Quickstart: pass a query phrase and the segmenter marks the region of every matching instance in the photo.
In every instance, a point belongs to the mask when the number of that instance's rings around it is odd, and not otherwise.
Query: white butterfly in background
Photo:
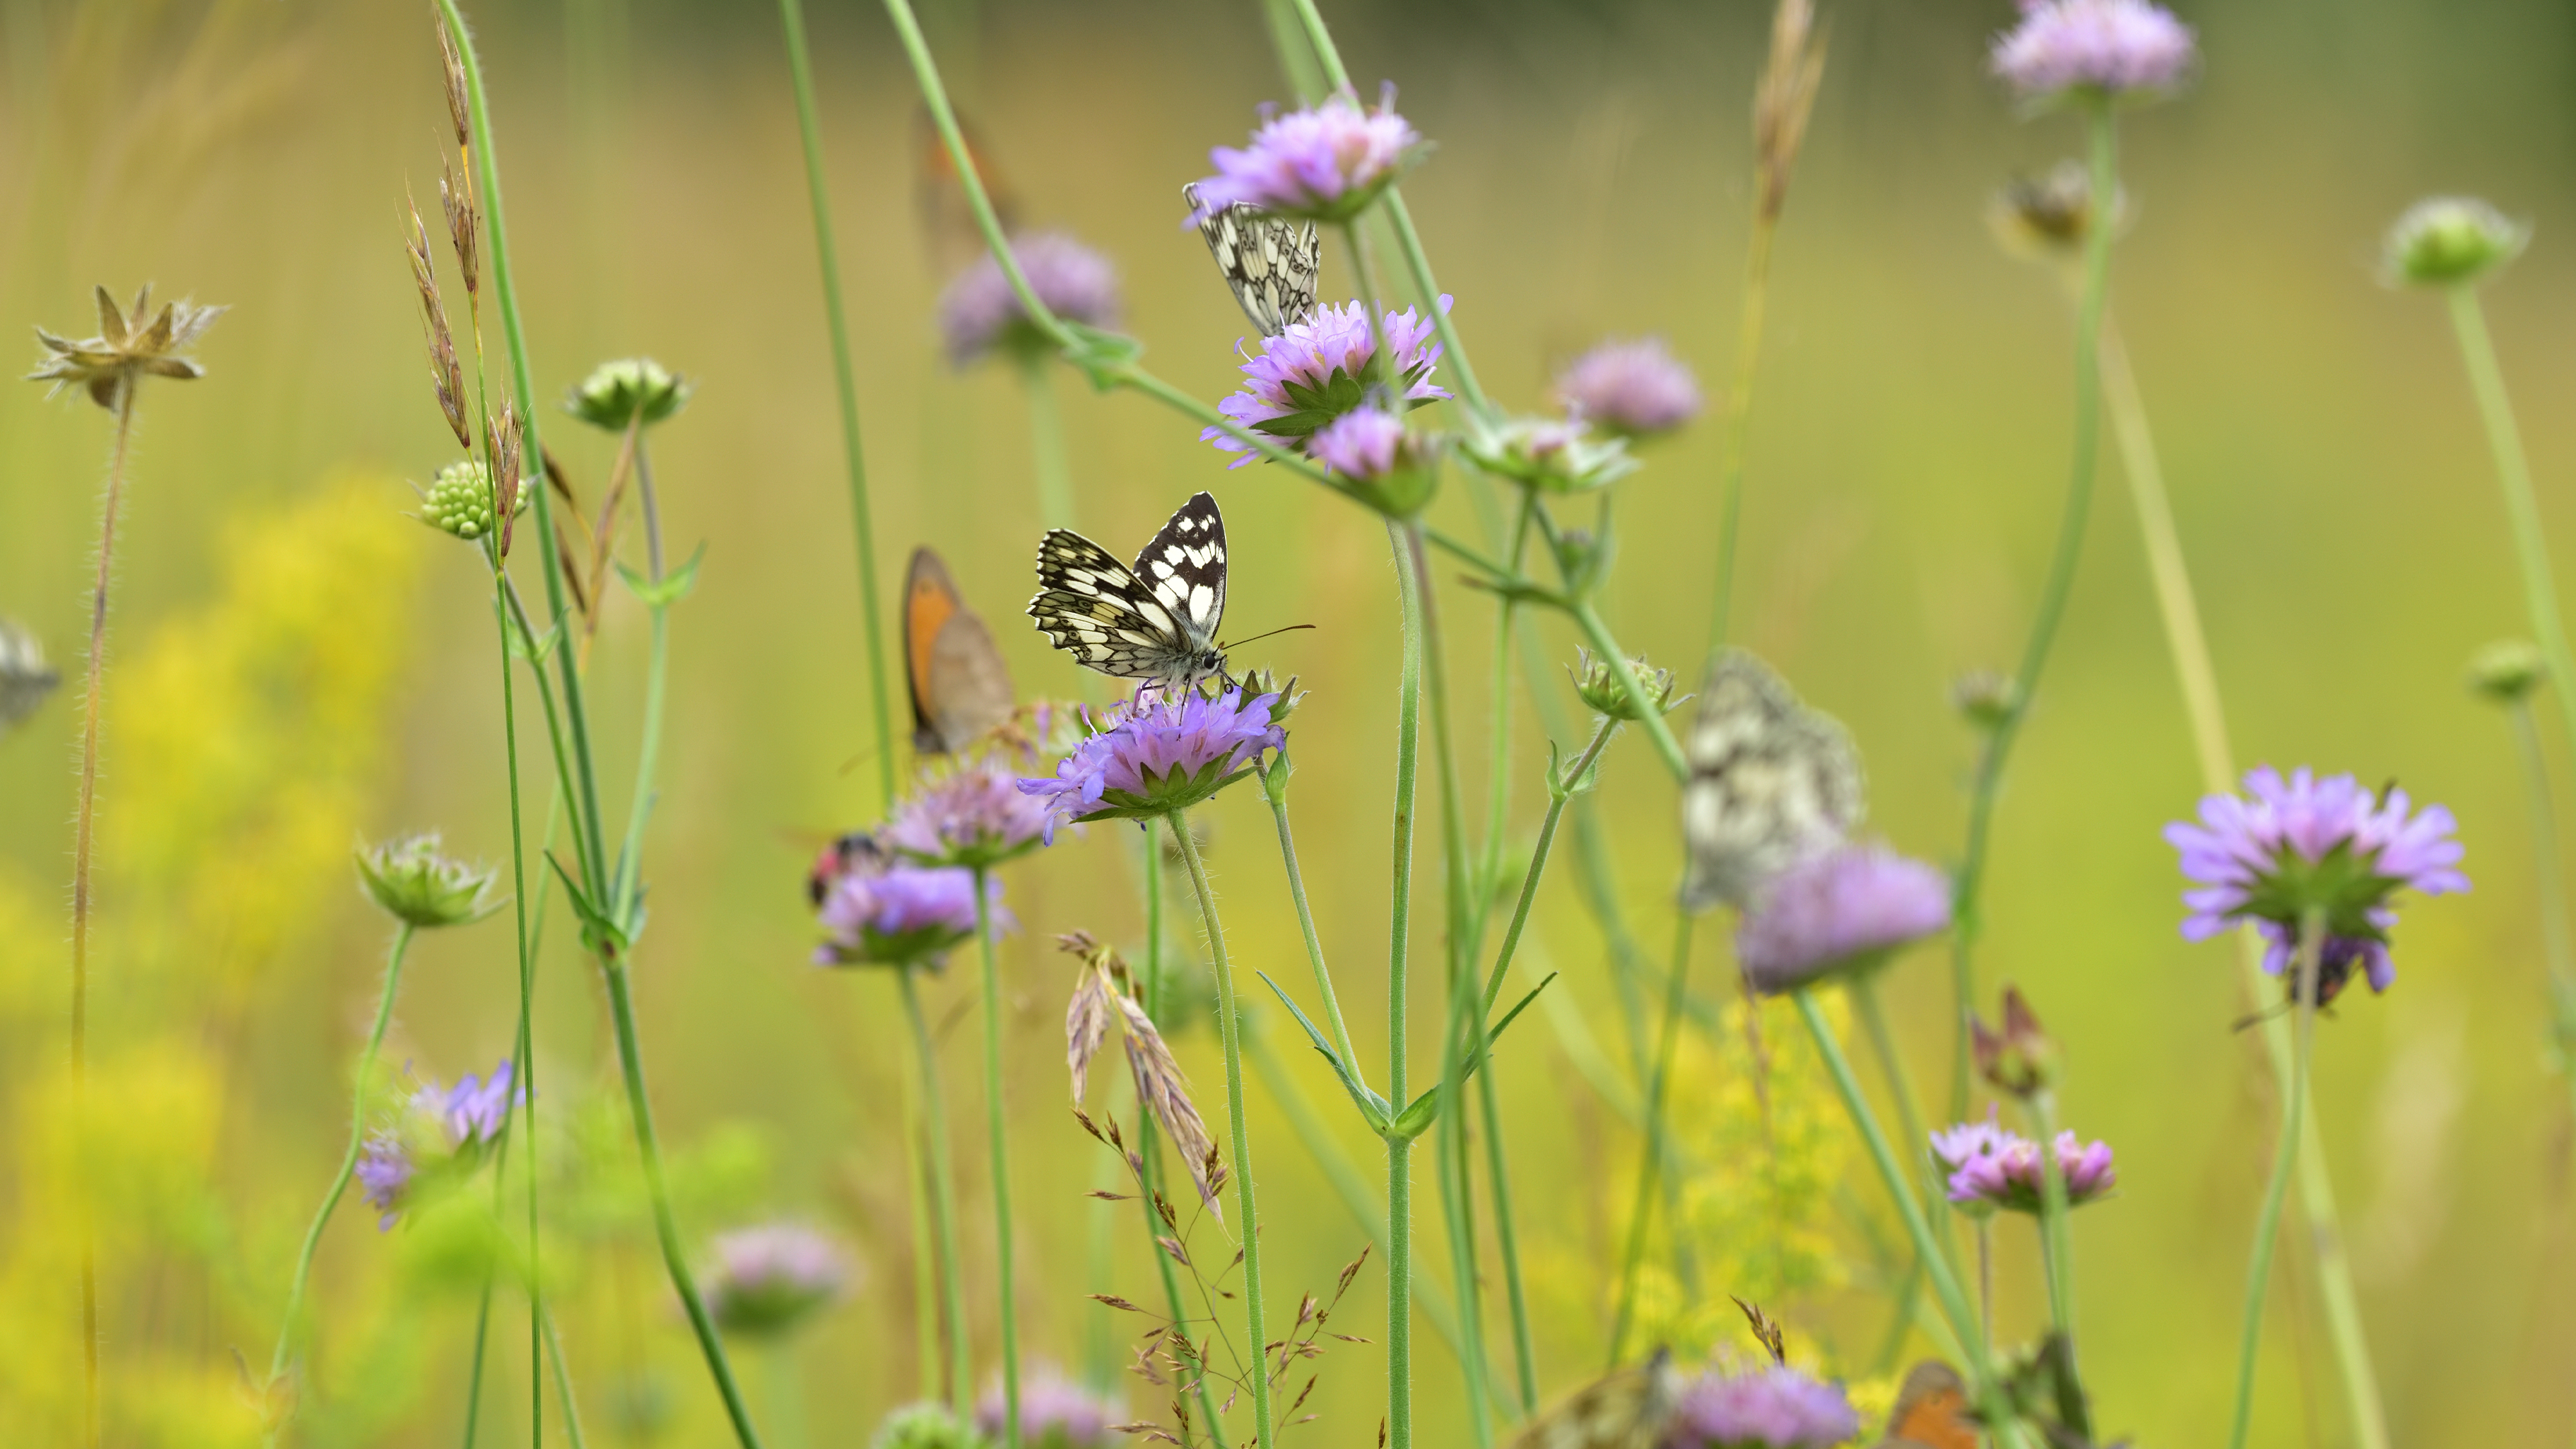
[[[1861,758],[1842,724],[1804,705],[1776,672],[1750,652],[1730,648],[1714,664],[1683,746],[1691,774],[1681,796],[1684,834],[1689,860],[1681,898],[1695,912],[1722,903],[1747,908],[1764,884],[1782,870],[1843,843],[1866,814]]]
[[[1220,271],[1247,316],[1264,337],[1276,337],[1311,314],[1316,304],[1320,269],[1320,238],[1316,223],[1288,221],[1239,202],[1218,210],[1198,225]],[[1195,183],[1183,187],[1184,196],[1194,216],[1203,205]]]
[[[46,663],[41,644],[32,633],[5,620],[0,620],[0,736],[34,711],[60,682],[60,675]]]

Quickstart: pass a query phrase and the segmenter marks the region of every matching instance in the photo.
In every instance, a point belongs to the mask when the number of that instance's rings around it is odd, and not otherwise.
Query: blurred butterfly
[[[1199,223],[1199,229],[1220,271],[1246,315],[1265,338],[1277,336],[1312,313],[1316,302],[1320,268],[1320,238],[1315,222],[1293,223],[1239,202],[1220,209]],[[1189,184],[1182,189],[1192,216],[1203,210],[1197,185]]]
[[[1016,698],[1006,666],[986,623],[962,602],[939,555],[922,546],[910,556],[903,613],[903,636],[916,749],[925,753],[955,754],[1010,722]]]
[[[1227,562],[1222,516],[1212,495],[1201,491],[1184,503],[1128,566],[1086,537],[1065,529],[1050,529],[1043,538],[1036,563],[1040,589],[1026,609],[1041,631],[1083,666],[1111,676],[1185,688],[1211,675],[1224,677],[1225,656],[1216,639],[1226,600]]]
[[[40,641],[30,632],[5,620],[0,620],[0,735],[31,714],[60,683],[60,675],[47,664]]]
[[[1692,774],[1683,791],[1683,827],[1690,861],[1682,893],[1685,907],[1699,911],[1720,902],[1746,907],[1764,883],[1781,870],[1841,842],[1863,817],[1865,806],[1861,757],[1839,722],[1807,707],[1769,666],[1748,651],[1729,649],[1713,665],[1684,747]]]
[[[985,254],[985,243],[960,175],[927,107],[915,106],[916,204],[933,263],[944,277],[955,273]],[[956,120],[969,157],[1005,236],[1018,229],[1020,209],[979,131],[961,115]]]
[[[1884,1436],[1872,1449],[1978,1449],[1981,1441],[1978,1425],[1970,1415],[1965,1385],[1960,1376],[1946,1364],[1934,1359],[1915,1363],[1903,1381]]]
[[[1617,1371],[1574,1392],[1562,1402],[1533,1420],[1514,1441],[1513,1449],[1658,1449],[1670,1428],[1680,1399],[1683,1378],[1673,1365],[1669,1351],[1659,1348],[1647,1363]]]

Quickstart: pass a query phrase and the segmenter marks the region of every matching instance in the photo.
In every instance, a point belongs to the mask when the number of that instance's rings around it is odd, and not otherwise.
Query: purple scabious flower
[[[841,1250],[827,1237],[798,1225],[777,1222],[722,1234],[713,1239],[715,1265],[707,1280],[707,1306],[719,1325],[729,1332],[755,1337],[782,1334],[807,1319],[815,1310],[842,1296],[852,1271]]]
[[[2167,10],[2147,0],[2023,0],[2020,23],[1993,41],[1990,69],[2027,100],[2046,100],[2074,92],[2108,98],[2171,92],[2185,79],[2196,57],[2195,33]]]
[[[1363,406],[1334,420],[1313,434],[1305,448],[1309,456],[1333,471],[1358,482],[1376,482],[1397,468],[1399,454],[1408,450],[1405,424],[1393,415],[1375,407]]]
[[[1200,206],[1183,224],[1195,227],[1231,205],[1243,204],[1284,217],[1329,222],[1349,221],[1370,203],[1423,151],[1423,139],[1393,107],[1391,86],[1378,106],[1364,109],[1349,95],[1334,95],[1316,107],[1268,116],[1244,149],[1213,147],[1209,156],[1218,173],[1196,183]]]
[[[1986,1121],[1965,1123],[1929,1135],[1934,1157],[1948,1173],[1948,1200],[1978,1214],[2001,1210],[2038,1215],[2044,1200],[2044,1170],[2037,1142],[1998,1127],[1991,1113]],[[2082,1145],[2072,1131],[2060,1131],[2053,1145],[2070,1208],[2096,1200],[2117,1185],[2112,1150],[2102,1140]]]
[[[1020,779],[1018,789],[1044,802],[1049,810],[1048,835],[1059,822],[1163,816],[1193,806],[1255,771],[1263,751],[1285,749],[1285,733],[1271,715],[1280,697],[1275,692],[1248,699],[1238,687],[1211,699],[1194,691],[1175,697],[1155,695],[1113,709],[1100,723],[1100,728],[1064,758],[1052,777]]]
[[[2182,873],[2201,887],[2183,894],[2190,911],[2180,928],[2186,940],[2205,940],[2240,922],[2253,921],[2269,943],[2264,968],[2277,976],[2290,968],[2304,918],[2318,912],[2324,923],[2316,1006],[2330,1002],[2358,967],[2376,993],[2395,979],[2386,934],[2397,918],[2391,901],[2401,887],[2432,895],[2468,890],[2470,882],[2456,867],[2463,853],[2450,812],[2436,804],[2414,813],[2406,791],[2393,787],[2376,796],[2349,774],[2320,779],[2304,766],[2286,778],[2267,765],[2245,776],[2246,795],[2213,794],[2201,801],[2199,824],[2172,822],[2163,835],[2179,852]]]
[[[1660,337],[1632,341],[1608,340],[1579,357],[1556,377],[1557,398],[1574,416],[1615,434],[1639,438],[1675,430],[1701,413],[1705,397],[1691,368],[1671,355]]]
[[[977,929],[976,874],[965,867],[929,867],[879,862],[858,863],[831,881],[817,917],[829,934],[812,959],[820,965],[881,964],[907,967],[932,962],[972,937]],[[997,930],[1011,930],[1016,922],[1001,908],[1002,886],[997,877],[985,877],[985,901]]]
[[[1263,354],[1241,364],[1248,384],[1218,403],[1219,412],[1244,429],[1301,449],[1312,436],[1340,417],[1361,407],[1372,385],[1382,384],[1399,392],[1408,409],[1452,395],[1428,380],[1444,349],[1433,339],[1437,325],[1411,308],[1382,314],[1381,325],[1394,365],[1391,379],[1363,304],[1356,301],[1339,307],[1323,307],[1264,342]],[[1200,434],[1221,451],[1239,455],[1231,466],[1242,467],[1260,456],[1245,443],[1213,425]],[[1446,315],[1453,300],[1445,293],[1438,302]]]
[[[1745,1373],[1708,1372],[1695,1380],[1682,1393],[1667,1443],[1674,1449],[1824,1449],[1851,1439],[1861,1430],[1858,1416],[1839,1386],[1821,1383],[1787,1366],[1767,1366]]]
[[[1054,343],[1031,322],[996,259],[988,252],[957,274],[939,301],[940,325],[951,362],[962,368],[999,349],[1048,351]],[[1043,232],[1011,238],[1011,250],[1038,299],[1062,320],[1094,327],[1114,327],[1120,314],[1120,292],[1115,269],[1107,259],[1063,232]]]
[[[966,764],[931,782],[898,809],[889,823],[875,835],[876,844],[920,864],[988,869],[1039,847],[1050,818],[1046,809],[1016,788],[1017,775],[1000,758],[989,757]]]
[[[451,1145],[458,1149],[489,1144],[498,1137],[516,1101],[512,1092],[514,1073],[512,1061],[502,1058],[486,1081],[468,1073],[444,1091],[433,1084],[425,1086],[414,1098],[418,1107],[438,1121]]]
[[[1110,1441],[1110,1426],[1123,1416],[1117,1407],[1055,1371],[1042,1370],[1023,1379],[1020,1388],[1019,1422],[1021,1443],[1041,1449],[1100,1449]],[[1001,1386],[995,1385],[977,1400],[975,1427],[990,1443],[1002,1443],[1008,1418],[1007,1400]]]
[[[380,1231],[389,1231],[399,1217],[406,1191],[416,1171],[408,1148],[395,1133],[378,1131],[369,1135],[354,1171],[367,1202],[378,1211]]]
[[[1877,845],[1844,844],[1786,868],[1763,887],[1737,929],[1736,944],[1740,964],[1758,990],[1771,995],[1811,984],[1831,973],[1871,967],[1902,946],[1945,930],[1950,923],[1951,886],[1938,869]]]

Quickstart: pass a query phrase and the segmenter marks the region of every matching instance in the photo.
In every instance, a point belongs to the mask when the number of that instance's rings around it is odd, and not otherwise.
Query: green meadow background
[[[445,146],[436,52],[419,6],[305,0],[5,0],[0,105],[0,324],[87,332],[93,282],[233,308],[200,351],[205,381],[148,388],[119,544],[94,983],[112,1443],[255,1441],[233,1351],[264,1365],[296,1242],[346,1132],[347,1071],[381,963],[383,924],[354,889],[349,848],[435,827],[456,850],[507,864],[498,696],[485,580],[469,552],[407,520],[416,482],[448,460],[402,256],[405,190],[433,202]],[[2576,470],[2576,13],[2545,3],[2198,3],[2199,82],[2123,124],[2133,224],[2113,296],[2163,451],[2240,758],[2392,778],[2458,813],[2473,894],[2414,905],[2398,933],[2399,985],[2353,994],[2319,1034],[2317,1101],[2398,1443],[2553,1442],[2576,1415],[2568,1093],[2547,1052],[2528,818],[2504,721],[2461,685],[2477,645],[2524,629],[2501,509],[2440,306],[2375,280],[2376,238],[2420,194],[2481,193],[2537,224],[2532,249],[2488,293],[2533,456],[2563,546]],[[664,791],[651,828],[651,926],[635,972],[664,1138],[692,1236],[782,1214],[815,1222],[864,1265],[852,1298],[785,1354],[750,1355],[765,1417],[802,1395],[801,1447],[857,1443],[919,1384],[901,1151],[902,1046],[891,983],[808,966],[801,876],[817,844],[877,811],[863,641],[826,341],[777,17],[749,0],[527,0],[477,10],[539,393],[648,351],[700,385],[655,436],[667,535],[708,549],[697,594],[677,614]],[[2070,428],[2070,311],[2047,273],[2007,258],[1982,211],[1992,190],[2073,150],[2064,117],[2020,119],[1982,72],[2009,5],[1834,0],[1829,63],[1781,240],[1750,453],[1741,637],[1848,723],[1868,754],[1874,829],[1917,854],[1955,857],[1973,747],[1945,702],[1960,673],[2009,665],[2056,526]],[[2121,1193],[2076,1221],[2086,1361],[2106,1423],[2149,1445],[2208,1443],[2220,1431],[2271,1108],[2229,947],[2186,945],[2160,826],[2190,810],[2198,779],[2125,488],[2108,450],[2087,555],[2055,662],[2007,784],[1993,853],[1988,983],[2020,983],[2065,1047],[2070,1124],[2119,1150]],[[1405,189],[1486,386],[1516,407],[1543,406],[1552,369],[1603,335],[1662,334],[1714,386],[1731,370],[1749,178],[1748,105],[1769,8],[1752,0],[1328,6],[1364,88],[1389,78],[1436,151]],[[1207,399],[1227,392],[1244,327],[1179,206],[1214,145],[1286,93],[1255,4],[1028,3],[935,7],[928,21],[1025,220],[1065,226],[1116,258],[1149,365]],[[1116,551],[1216,492],[1229,514],[1236,633],[1311,622],[1237,660],[1301,675],[1294,726],[1303,864],[1355,1033],[1381,1073],[1395,588],[1381,528],[1322,491],[1259,468],[1228,474],[1192,426],[1136,397],[1059,381],[1081,520]],[[1076,673],[1019,622],[1038,525],[1026,417],[1009,370],[943,362],[912,87],[876,7],[818,3],[811,22],[889,604],[908,548],[929,541],[994,626],[1024,694],[1078,694]],[[0,742],[0,1438],[62,1444],[79,1381],[65,1134],[68,822],[76,685]],[[640,1227],[597,985],[557,920],[541,964],[540,1111],[582,1131],[551,1139],[555,1298],[592,1443],[710,1445],[725,1437],[711,1392]],[[1140,935],[1133,850],[1105,825],[1008,872],[1022,933],[1004,948],[1024,1341],[1071,1372],[1125,1330],[1084,1294],[1142,1298],[1152,1272],[1132,1220],[1081,1195],[1107,1180],[1064,1107],[1060,1004],[1072,977],[1048,941]],[[356,1204],[333,1225],[318,1269],[305,1442],[454,1443],[461,1431],[478,1276],[428,1229],[380,1235]],[[1598,1370],[1633,1159],[1631,1134],[1570,1066],[1568,1041],[1534,1013],[1498,1067],[1549,1394]],[[0,390],[0,597],[77,674],[108,415],[27,384]],[[1707,629],[1717,467],[1715,428],[1657,446],[1623,491],[1608,610],[1624,643],[1688,665]],[[428,938],[414,952],[393,1045],[425,1077],[487,1070],[508,1049],[516,966],[504,926]],[[1884,1387],[1869,1234],[1890,1232],[1883,1193],[1823,1102],[1833,1280],[1771,1304],[1822,1369]],[[1279,1097],[1251,1096],[1274,1304],[1327,1284],[1366,1239],[1291,1130]],[[1305,977],[1265,811],[1239,791],[1205,813],[1238,964]],[[1664,940],[1679,846],[1669,786],[1639,738],[1614,746],[1602,803],[1628,920]],[[2257,1431],[2264,1443],[2348,1443],[2304,1268],[2278,1278]],[[989,1224],[971,972],[929,989],[945,1029],[981,1373],[993,1361]],[[1383,1407],[1383,1277],[1373,1266],[1338,1315],[1308,1443],[1364,1443]],[[1600,935],[1561,868],[1534,932],[1571,1013],[1622,1054]],[[613,597],[591,667],[605,778],[632,768],[643,618]],[[1897,968],[1887,991],[1920,1081],[1946,1071],[1946,969],[1936,949]],[[1447,588],[1465,767],[1482,779],[1488,606]],[[483,1432],[524,1440],[524,1306],[498,1303]],[[1287,1070],[1381,1191],[1370,1142],[1275,1009],[1262,1014]],[[1426,1443],[1468,1442],[1454,1360],[1423,1335]],[[2021,1333],[2043,1312],[2025,1228],[2004,1223],[2001,1322]],[[1515,705],[1516,832],[1535,827],[1543,749]],[[590,499],[613,443],[556,421],[547,437]],[[1211,1021],[1177,1048],[1213,1119],[1223,1087]],[[1426,1274],[1447,1281],[1427,1152],[1419,1216]],[[1722,932],[1703,931],[1696,970],[1711,1002],[1727,997]],[[1432,1049],[1437,989],[1417,990],[1415,1049]],[[1463,480],[1434,521],[1475,533]]]

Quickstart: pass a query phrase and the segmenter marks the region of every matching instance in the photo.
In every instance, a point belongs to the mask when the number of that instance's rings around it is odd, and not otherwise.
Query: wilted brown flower
[[[2048,1088],[2054,1076],[2056,1048],[2017,987],[2007,986],[2002,997],[2002,1030],[1996,1031],[1972,1013],[1970,1020],[1974,1057],[1980,1074],[1998,1091],[2024,1102]]]
[[[49,397],[75,385],[85,388],[92,400],[103,408],[115,409],[134,380],[145,374],[180,379],[201,378],[204,370],[193,360],[176,354],[191,346],[227,308],[223,306],[196,306],[184,300],[164,304],[148,323],[150,286],[140,288],[131,307],[122,313],[104,285],[95,288],[100,335],[72,341],[39,327],[37,337],[50,354],[28,378],[53,382]]]

